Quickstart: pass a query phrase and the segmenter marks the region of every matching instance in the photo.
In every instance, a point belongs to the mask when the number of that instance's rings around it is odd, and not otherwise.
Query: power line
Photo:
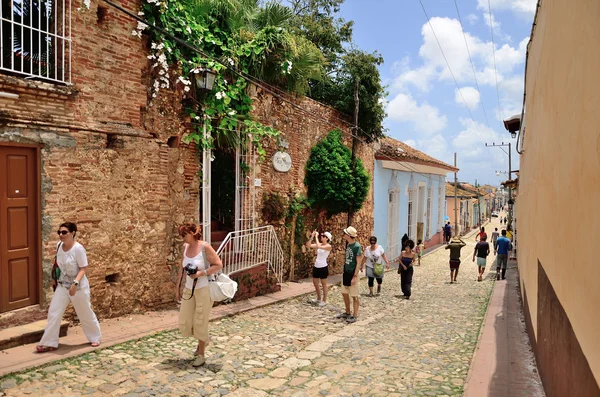
[[[287,103],[294,108],[317,120],[321,121],[337,129],[340,127],[325,118],[315,114],[315,113],[300,106],[286,98],[286,93],[281,94],[277,93],[278,88],[272,86],[250,75],[239,70],[228,63],[205,53],[205,52],[168,32],[143,19],[109,0],[103,0],[108,4],[139,22],[143,23],[147,26],[159,32],[189,49],[201,55],[218,63],[235,74],[251,82],[277,98]],[[419,172],[409,163],[399,161],[384,154],[380,157],[385,157],[397,164],[401,164],[413,172],[429,179],[429,175],[423,174]],[[353,133],[342,130],[342,133],[356,139],[368,147],[375,151],[375,149],[359,136]],[[337,116],[333,116],[334,119],[355,128],[359,131],[366,133],[363,129]]]
[[[482,134],[477,123],[474,118],[470,109],[465,100],[454,74],[451,69],[450,65],[444,52],[440,42],[431,23],[430,19],[423,4],[422,0],[418,0],[426,17],[428,23],[441,52],[449,71],[452,77],[460,95],[465,106],[475,126],[478,133],[482,139],[485,139]]]
[[[454,2],[456,9],[459,21],[463,35],[469,58],[471,64],[476,86],[480,96],[480,100],[481,106],[483,110],[486,121],[487,126],[491,129],[489,123],[486,110],[483,101],[483,99],[476,75],[476,73],[474,65],[468,44],[468,43],[464,29],[457,2],[458,1],[454,0]]]
[[[491,37],[492,43],[493,57],[495,77],[498,106],[498,115],[500,120],[502,120],[500,100],[498,81],[497,72],[495,52],[495,47],[493,29],[493,18],[491,8],[491,4],[490,0],[488,0],[488,4],[490,24]]]

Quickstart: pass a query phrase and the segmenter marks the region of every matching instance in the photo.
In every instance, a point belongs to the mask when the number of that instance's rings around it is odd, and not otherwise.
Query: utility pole
[[[509,160],[508,169],[509,167],[508,174],[508,179],[511,180],[512,176],[511,159],[512,161],[511,150],[511,143],[504,144],[504,142],[500,143],[502,144],[497,144],[493,143],[489,145],[486,142],[485,147],[498,147],[504,151],[508,156]],[[507,230],[512,230],[512,224],[513,216],[512,212],[513,210],[512,189],[509,184],[508,191],[508,215]],[[508,147],[508,152],[506,152],[502,147]]]
[[[454,201],[455,209],[454,207],[455,223],[455,236],[459,236],[458,219],[457,197],[457,188],[458,184],[457,177],[457,173],[455,170],[454,175],[454,191],[455,195],[454,197]],[[456,170],[457,166],[457,155],[455,151],[454,156],[454,167]]]
[[[355,103],[354,116],[354,122],[352,142],[351,157],[351,171],[353,176],[355,174],[356,160],[356,146],[358,142],[357,137],[359,133],[358,125],[359,109],[359,84],[360,80],[357,76],[355,82],[354,99]],[[353,220],[354,210],[355,209],[351,208],[348,213],[348,219],[347,226],[351,226]]]

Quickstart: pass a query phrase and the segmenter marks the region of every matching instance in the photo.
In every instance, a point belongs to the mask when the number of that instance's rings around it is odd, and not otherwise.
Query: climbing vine
[[[248,82],[241,74],[251,74],[271,81],[292,91],[301,92],[308,84],[308,78],[318,78],[324,62],[319,50],[305,39],[294,36],[283,27],[289,10],[281,5],[270,4],[261,9],[256,3],[239,0],[224,1],[214,0],[144,0],[139,14],[150,23],[174,35],[200,50],[196,51],[139,22],[132,35],[142,38],[146,34],[149,38],[151,69],[154,79],[149,93],[151,102],[163,90],[181,89],[186,97],[186,111],[192,122],[193,130],[185,139],[203,147],[224,146],[235,146],[241,143],[252,143],[261,159],[266,156],[265,141],[278,139],[280,132],[251,119],[252,101],[248,91]],[[205,93],[196,89],[195,81],[205,68],[217,73],[212,91]],[[208,138],[204,138],[202,127],[206,124]],[[302,65],[296,69],[295,63]]]

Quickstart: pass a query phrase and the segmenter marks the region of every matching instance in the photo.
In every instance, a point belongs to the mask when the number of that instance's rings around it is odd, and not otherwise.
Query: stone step
[[[0,351],[26,344],[37,342],[41,339],[48,320],[41,320],[23,325],[0,330]],[[63,337],[67,335],[69,324],[66,320],[61,322],[59,337]]]

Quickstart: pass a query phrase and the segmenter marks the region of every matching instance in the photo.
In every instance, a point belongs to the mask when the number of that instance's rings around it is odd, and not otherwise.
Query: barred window
[[[3,0],[0,9],[0,39],[1,47],[0,70],[25,76],[32,78],[62,83],[71,83],[71,0]]]

